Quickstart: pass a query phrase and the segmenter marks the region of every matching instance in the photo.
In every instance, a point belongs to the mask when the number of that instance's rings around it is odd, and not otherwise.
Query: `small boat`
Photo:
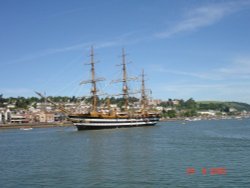
[[[32,130],[34,128],[29,127],[31,128],[20,128],[20,130],[29,131],[27,130]]]

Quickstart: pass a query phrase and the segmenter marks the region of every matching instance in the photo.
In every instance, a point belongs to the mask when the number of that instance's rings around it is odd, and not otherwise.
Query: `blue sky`
[[[80,81],[89,78],[89,67],[83,64],[89,62],[89,53],[91,44],[95,49],[96,68],[98,76],[105,77],[107,81],[99,84],[100,90],[114,94],[117,90],[121,90],[119,85],[110,85],[109,80],[120,78],[121,72],[117,64],[121,63],[121,48],[125,48],[127,53],[128,69],[130,75],[135,76],[139,75],[143,67],[147,76],[146,84],[153,92],[153,97],[161,99],[176,98],[188,99],[192,97],[196,100],[212,100],[250,102],[250,0],[225,1],[169,0],[105,0],[43,0],[38,1],[30,0],[0,0],[0,7],[0,71],[0,91],[5,97],[14,96],[34,96],[34,90],[45,92],[49,95],[89,95],[89,86],[79,86]]]

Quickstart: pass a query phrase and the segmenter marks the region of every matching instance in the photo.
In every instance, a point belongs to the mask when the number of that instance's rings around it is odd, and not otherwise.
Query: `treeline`
[[[162,106],[166,109],[168,108],[171,110],[163,110],[164,114],[169,117],[175,117],[177,113],[185,116],[193,116],[197,115],[197,111],[215,110],[221,112],[229,113],[232,108],[236,109],[238,111],[250,111],[250,105],[245,103],[233,102],[227,102],[205,101],[201,102],[201,101],[198,102],[191,98],[187,100],[180,99],[176,100],[170,99],[159,104],[158,106]],[[14,105],[16,109],[26,109],[30,106],[36,107],[36,103],[40,103],[46,101],[42,98],[38,97],[9,97],[5,98],[2,93],[0,96],[0,107],[6,107],[9,105]],[[64,103],[71,102],[76,103],[84,100],[87,103],[91,103],[91,98],[79,98],[75,96],[70,97],[68,96],[48,96],[48,98],[54,102],[59,103]],[[120,108],[124,104],[124,100],[122,97],[118,98],[112,97],[109,100],[110,104],[117,104]],[[133,97],[129,97],[130,103],[138,102],[140,99]],[[98,100],[99,104],[107,103],[107,98],[99,98]]]
[[[178,116],[183,117],[189,117],[196,116],[197,114],[197,102],[193,99],[191,98],[186,101],[182,100],[184,99],[176,100],[169,99],[168,101],[163,101],[165,102],[160,103],[160,107],[161,106],[165,108],[162,112],[162,116],[165,117],[174,118]],[[165,110],[166,108],[170,108],[170,110]],[[176,103],[174,103],[174,101],[178,102]]]
[[[165,108],[162,113],[163,113],[163,116],[172,118],[175,117],[179,116],[184,117],[191,117],[196,116],[198,111],[204,111],[213,110],[217,112],[219,116],[219,114],[225,113],[229,115],[232,115],[241,111],[250,111],[250,105],[245,103],[233,102],[227,102],[207,101],[203,101],[197,102],[193,99],[191,98],[186,101],[182,100],[174,100],[170,99],[167,101],[163,102],[159,105]],[[173,102],[173,101],[177,101],[177,104]],[[171,110],[166,110],[168,108]]]
[[[165,107],[176,107],[176,109],[186,109],[205,110],[216,110],[224,112],[228,112],[230,108],[234,108],[239,111],[244,111],[242,110],[250,111],[250,105],[246,103],[234,102],[227,102],[209,101],[200,101],[196,102],[193,98],[191,98],[186,101],[182,100],[183,99],[177,100],[174,101],[178,101],[178,103],[179,104],[175,105],[172,99],[170,99],[161,103],[160,106]]]
[[[44,102],[44,100],[43,98],[33,97],[26,97],[28,98],[22,97],[12,97],[4,98],[2,94],[0,94],[0,107],[7,107],[9,105],[13,105],[18,109],[20,108],[25,109],[29,107],[29,106],[36,105],[36,103]],[[77,100],[76,97],[72,96],[74,97],[61,96],[58,96],[54,97],[48,97],[55,102],[65,102],[72,101],[72,102]]]
[[[44,98],[36,97],[26,97],[28,98],[22,97],[12,97],[4,98],[2,94],[0,94],[0,107],[6,107],[9,105],[14,105],[16,109],[26,109],[30,106],[34,106],[35,107],[37,103],[45,102],[45,100]],[[72,97],[66,96],[50,96],[46,97],[48,98],[54,102],[59,103],[64,103],[71,102],[75,103],[83,100],[87,103],[89,103],[91,102],[91,98],[83,98],[85,97],[80,98],[73,96]],[[124,100],[123,98],[119,98],[111,97],[110,99],[110,103],[113,104],[118,104],[118,106],[122,106],[124,102]],[[99,98],[98,100],[99,104],[103,104],[103,103],[107,102],[107,98]],[[136,102],[140,100],[134,97],[130,97],[129,100],[131,102]]]

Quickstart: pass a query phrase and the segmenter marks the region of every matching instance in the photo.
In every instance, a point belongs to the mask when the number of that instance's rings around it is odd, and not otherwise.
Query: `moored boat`
[[[30,127],[28,128],[20,128],[20,130],[29,131],[27,130],[32,130],[34,128]]]

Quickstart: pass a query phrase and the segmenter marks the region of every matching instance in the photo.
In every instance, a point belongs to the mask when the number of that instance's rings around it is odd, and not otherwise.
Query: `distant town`
[[[62,96],[47,97],[56,104],[56,106],[41,98],[35,97],[9,97],[5,98],[1,93],[0,98],[0,125],[9,125],[33,123],[63,123],[67,122],[67,116],[57,107],[62,107],[66,110],[72,113],[82,113],[87,112],[91,109],[90,99]],[[186,101],[182,99],[154,100],[148,100],[148,108],[149,108],[161,114],[162,120],[179,120],[177,119],[188,120],[213,119],[221,119],[238,118],[236,119],[250,117],[250,105],[245,103],[233,102],[202,101],[196,101],[191,98]],[[109,107],[107,107],[106,97],[99,99],[99,110],[108,110],[108,108],[115,109],[121,111],[123,102],[123,98],[116,98],[112,97],[109,101]],[[140,100],[131,96],[130,109],[140,109]]]

